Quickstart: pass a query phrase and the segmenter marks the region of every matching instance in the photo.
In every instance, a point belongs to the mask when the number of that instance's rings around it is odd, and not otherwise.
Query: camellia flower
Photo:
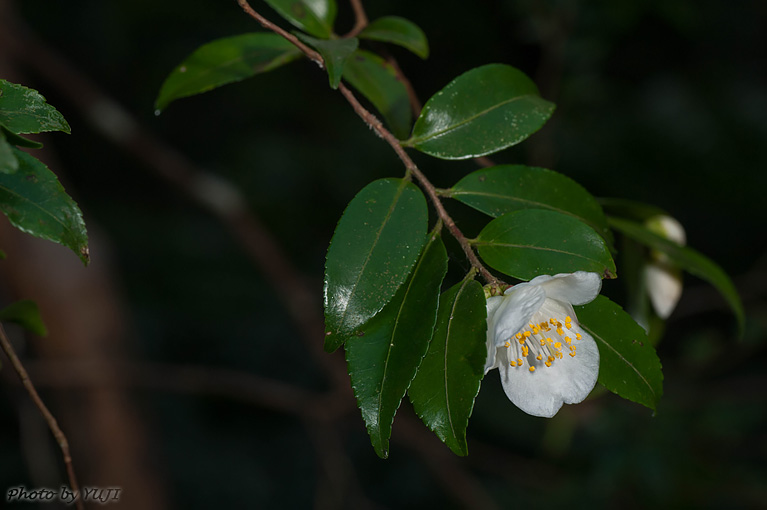
[[[601,288],[601,279],[598,274],[581,271],[569,274],[543,275],[510,288],[501,296],[492,296],[487,299],[487,355],[485,373],[494,368],[499,368],[502,385],[507,396],[517,407],[529,414],[542,417],[553,417],[564,403],[570,404],[582,402],[596,385],[599,367],[599,351],[593,338],[579,326],[572,305],[583,305],[595,299]]]

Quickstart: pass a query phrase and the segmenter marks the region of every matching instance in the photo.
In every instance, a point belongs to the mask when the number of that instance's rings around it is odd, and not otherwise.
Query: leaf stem
[[[421,186],[429,197],[435,208],[439,217],[452,235],[458,242],[473,268],[477,270],[488,284],[498,284],[498,279],[489,272],[481,262],[471,247],[465,236],[445,209],[435,187],[421,171],[409,156],[395,136],[383,126],[380,120],[363,106],[352,92],[342,81],[337,88],[361,119],[373,130],[390,145],[404,165],[408,173],[412,175]],[[246,0],[237,0],[245,12],[255,19],[263,26],[284,37],[295,45],[310,58],[320,64],[324,65],[322,58],[318,53],[308,48],[293,36],[267,20],[253,9]],[[360,0],[352,0],[353,6]]]
[[[79,487],[74,470],[68,441],[65,435],[59,426],[55,418],[44,403],[37,392],[25,368],[21,362],[7,336],[2,324],[0,324],[0,345],[11,363],[32,400],[43,416],[56,440],[62,452],[63,459],[66,466],[70,487],[74,494],[79,496],[80,492]],[[84,510],[82,499],[77,497],[75,502],[77,510]]]
[[[349,38],[357,36],[368,24],[368,20],[363,6],[361,0],[350,0],[351,5],[353,9],[355,16],[355,24],[351,31],[344,36],[344,38]]]

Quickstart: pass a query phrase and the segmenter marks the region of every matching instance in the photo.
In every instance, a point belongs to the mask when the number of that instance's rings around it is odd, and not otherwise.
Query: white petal
[[[653,306],[658,316],[664,319],[668,318],[671,314],[680,298],[683,289],[681,275],[678,269],[670,268],[665,265],[659,264],[651,264],[645,267],[645,277],[646,287]]]
[[[547,297],[561,301],[568,302],[574,305],[582,305],[590,302],[596,298],[600,291],[602,281],[600,276],[596,273],[590,272],[578,271],[573,273],[558,274],[552,277],[545,279],[541,276],[537,277],[529,282],[532,284],[540,279],[539,285],[545,290]]]
[[[487,348],[487,353],[484,373],[486,374],[491,369],[496,368],[496,349],[494,333],[493,319],[495,312],[502,302],[504,298],[501,296],[493,296],[488,298],[486,303],[487,309],[487,323],[488,323],[486,344]]]
[[[545,300],[545,292],[540,287],[527,284],[520,284],[507,291],[503,297],[503,301],[496,310],[492,322],[495,346],[500,347],[515,334],[525,327],[534,313],[541,307]]]
[[[527,367],[512,367],[507,364],[500,366],[499,370],[504,391],[510,400],[526,413],[541,417],[553,417],[564,403],[571,404],[578,403],[584,400],[596,384],[599,366],[599,351],[592,337],[579,328],[574,326],[582,336],[582,340],[573,342],[577,347],[577,353],[574,358],[566,354],[563,359],[555,360],[552,367],[539,366],[532,374]]]

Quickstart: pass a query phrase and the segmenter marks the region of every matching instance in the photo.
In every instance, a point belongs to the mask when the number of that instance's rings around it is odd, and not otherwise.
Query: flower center
[[[546,319],[544,315],[535,314],[533,321],[506,341],[505,346],[508,350],[509,364],[513,367],[527,367],[530,372],[535,372],[537,367],[551,368],[559,360],[563,360],[565,354],[575,358],[577,349],[577,341],[581,340],[582,336],[577,330],[577,324],[572,323],[572,317],[566,316],[563,322],[553,317]]]

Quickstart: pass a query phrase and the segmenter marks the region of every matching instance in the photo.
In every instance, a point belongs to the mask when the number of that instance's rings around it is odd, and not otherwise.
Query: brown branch
[[[361,0],[350,0],[351,5],[353,9],[355,16],[355,24],[351,31],[344,36],[345,38],[349,38],[357,36],[368,24],[368,20],[363,6]]]
[[[74,494],[80,495],[79,487],[75,473],[71,456],[68,441],[66,436],[59,426],[56,419],[39,396],[25,368],[16,354],[7,336],[2,324],[0,324],[0,345],[17,373],[22,384],[29,394],[31,399],[39,410],[56,440],[62,452],[63,460],[65,464],[68,476],[70,487]],[[83,510],[84,506],[81,498],[75,499],[77,510]]]
[[[472,266],[477,269],[488,284],[497,284],[499,280],[487,270],[478,258],[467,239],[443,206],[435,188],[408,155],[396,137],[382,125],[379,119],[366,109],[362,105],[348,88],[341,82],[338,89],[365,123],[390,145],[402,162],[407,170],[419,183],[430,198],[439,216],[452,235],[457,240]],[[238,2],[246,12],[264,26],[285,37],[286,32],[270,22],[253,10],[246,0],[238,0]],[[324,65],[322,57],[311,49],[309,54],[300,46],[296,44],[310,58]],[[291,35],[289,40],[295,44],[294,39]]]
[[[277,25],[268,20],[252,9],[246,0],[236,0],[243,10],[265,28],[278,34],[293,44],[298,48],[308,57],[317,63],[322,67],[324,67],[324,62],[321,55],[303,43],[295,36],[286,31]]]
[[[478,270],[488,284],[498,283],[498,279],[491,274],[479,260],[468,241],[444,207],[437,193],[436,189],[412,160],[394,135],[386,129],[377,117],[363,107],[351,91],[341,82],[337,89],[343,94],[354,110],[363,120],[369,126],[391,146],[406,168],[420,184],[433,203],[438,215],[443,221],[447,228],[460,245],[472,266]]]

